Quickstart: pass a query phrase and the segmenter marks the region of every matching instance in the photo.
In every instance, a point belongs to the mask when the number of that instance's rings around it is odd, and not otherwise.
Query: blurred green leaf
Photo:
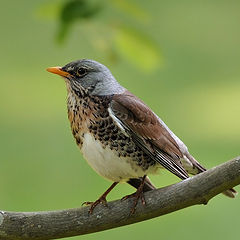
[[[36,13],[37,17],[42,18],[40,19],[56,20],[58,17],[60,13],[61,9],[61,3],[58,1],[54,2],[49,2],[40,6],[37,10]]]
[[[141,21],[146,20],[150,18],[149,14],[142,8],[139,6],[139,2],[138,4],[133,2],[134,1],[124,0],[110,0],[109,3],[110,3],[118,9],[119,9],[136,18]]]
[[[101,9],[101,5],[95,3],[94,5],[91,1],[83,0],[70,0],[65,3],[62,8],[60,14],[59,21],[60,19],[60,24],[59,31],[57,37],[58,42],[62,42],[65,38],[66,37],[69,30],[73,23],[78,20],[89,19],[96,15],[100,10]]]
[[[116,29],[116,33],[114,39],[116,48],[119,53],[129,61],[141,69],[148,72],[156,69],[163,64],[163,59],[162,55],[158,46],[152,39],[141,32],[131,28],[127,27],[121,27]]]

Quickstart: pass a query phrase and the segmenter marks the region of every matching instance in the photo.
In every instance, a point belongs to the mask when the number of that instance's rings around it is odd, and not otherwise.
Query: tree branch
[[[138,204],[135,214],[129,217],[129,213],[133,203],[133,199],[128,199],[124,201],[120,200],[109,202],[107,207],[100,205],[95,208],[92,215],[88,216],[88,207],[56,211],[40,212],[10,212],[0,211],[0,239],[9,240],[47,240],[86,234],[105,230],[142,221],[159,216],[173,212],[186,207],[198,204],[206,204],[212,198],[223,191],[240,184],[240,156],[232,160],[193,177],[180,182],[176,184],[159,189],[151,191],[145,193],[146,205]]]

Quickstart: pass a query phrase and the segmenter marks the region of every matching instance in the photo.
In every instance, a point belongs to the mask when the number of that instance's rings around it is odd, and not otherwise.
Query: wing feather
[[[182,179],[185,179],[189,177],[180,160],[182,154],[177,144],[168,131],[160,122],[157,117],[148,106],[145,105],[142,101],[132,94],[127,91],[122,94],[114,95],[110,104],[110,111],[114,118],[117,122],[144,152],[168,170]]]

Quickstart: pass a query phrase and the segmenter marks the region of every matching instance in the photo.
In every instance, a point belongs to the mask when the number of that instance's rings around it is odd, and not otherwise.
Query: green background
[[[61,66],[73,60],[87,58],[98,60],[108,66],[119,82],[146,102],[186,144],[191,152],[203,165],[210,168],[239,155],[240,126],[239,122],[240,116],[240,1],[229,0],[209,1],[176,0],[170,1],[128,1],[122,1],[126,4],[121,6],[121,1],[103,1],[105,5],[95,19],[76,22],[61,45],[55,38],[59,27],[56,6],[61,5],[62,1],[15,1],[1,1],[0,14],[1,31],[0,36],[0,67],[1,71],[0,84],[0,209],[12,211],[34,211],[72,208],[79,207],[82,202],[94,200],[111,184],[97,175],[87,164],[82,157],[71,134],[66,112],[66,91],[64,81],[60,78],[45,71],[47,67],[57,65]],[[70,238],[74,239],[137,239],[142,240],[147,238],[156,239],[239,239],[240,196],[233,200],[220,195],[210,201],[207,206],[195,206],[141,223],[93,234]],[[155,184],[159,187],[180,181],[165,170],[160,175],[152,177]],[[129,185],[123,184],[115,188],[109,196],[109,200],[117,199],[134,191]],[[120,32],[116,26],[120,23],[123,28],[131,26],[130,30]],[[140,56],[134,59],[134,50]],[[136,35],[131,29],[142,32]],[[146,53],[141,56],[141,47]],[[96,37],[96,29],[101,32]]]

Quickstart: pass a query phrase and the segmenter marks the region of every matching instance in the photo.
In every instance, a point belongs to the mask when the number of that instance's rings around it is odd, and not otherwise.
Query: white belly
[[[123,182],[128,181],[129,178],[136,178],[142,176],[147,173],[143,171],[141,167],[137,166],[130,158],[119,157],[115,151],[110,149],[109,147],[103,148],[101,143],[97,140],[95,140],[93,136],[89,133],[84,133],[84,140],[81,149],[84,157],[87,161],[90,166],[100,175],[110,180],[117,182]]]

